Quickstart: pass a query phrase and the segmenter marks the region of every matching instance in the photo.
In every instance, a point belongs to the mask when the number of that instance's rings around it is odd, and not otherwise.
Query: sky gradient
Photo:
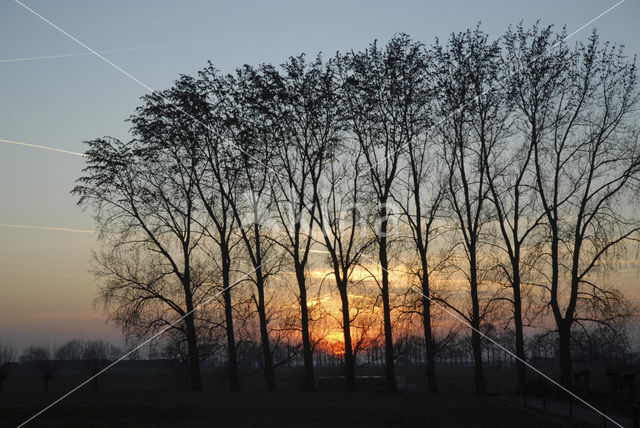
[[[581,1],[397,2],[331,1],[319,2],[281,1],[271,2],[135,1],[26,0],[25,4],[96,51],[107,51],[103,55],[148,86],[157,89],[167,88],[180,73],[193,74],[209,60],[226,73],[245,63],[280,62],[303,51],[312,56],[321,51],[329,57],[337,50],[362,49],[376,38],[383,43],[399,31],[430,45],[437,36],[444,40],[451,31],[461,31],[481,21],[484,30],[496,37],[510,25],[523,20],[529,24],[540,18],[543,24],[566,25],[569,34],[614,5],[616,1]],[[70,192],[84,165],[81,156],[0,142],[0,339],[22,347],[28,343],[61,342],[73,338],[99,338],[115,340],[120,333],[105,324],[103,316],[92,307],[97,284],[87,269],[96,237],[90,233],[45,229],[12,228],[5,225],[30,225],[87,231],[93,229],[92,216],[78,209]],[[23,58],[87,53],[87,51],[12,0],[0,0],[0,139],[49,146],[73,152],[84,152],[82,141],[106,135],[126,139],[128,124],[124,121],[134,110],[146,89],[94,55],[78,55],[34,60],[8,61]],[[595,26],[603,39],[625,44],[629,55],[640,53],[640,32],[636,29],[640,14],[640,1],[627,0],[571,38],[571,43],[586,38]],[[634,292],[639,276],[634,269],[619,276],[627,288]]]

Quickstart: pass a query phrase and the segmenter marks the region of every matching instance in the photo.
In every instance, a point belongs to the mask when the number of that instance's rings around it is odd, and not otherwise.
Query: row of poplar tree
[[[344,338],[344,368],[348,385],[354,390],[356,369],[351,286],[358,269],[372,272],[371,285],[377,286],[375,305],[384,345],[388,388],[395,391],[394,332],[397,291],[404,282],[416,293],[427,358],[428,389],[437,390],[435,359],[437,339],[431,322],[436,309],[467,325],[473,350],[475,386],[480,393],[486,390],[482,356],[484,320],[498,304],[509,308],[505,322],[513,326],[513,352],[522,360],[518,365],[518,385],[525,385],[525,328],[537,313],[545,313],[558,339],[561,384],[571,387],[571,343],[573,331],[590,323],[612,324],[632,312],[624,296],[613,286],[607,273],[626,260],[640,227],[636,206],[640,162],[635,61],[626,57],[621,46],[600,42],[595,32],[583,42],[569,44],[566,33],[544,26],[519,24],[494,40],[478,26],[427,46],[401,33],[382,47],[375,42],[363,50],[336,54],[330,58],[295,56],[280,65],[245,66],[225,75],[210,64],[194,76],[181,76],[171,88],[143,96],[141,105],[131,117],[131,141],[105,137],[88,142],[86,168],[72,193],[95,212],[101,238],[94,271],[102,279],[98,299],[129,337],[145,337],[163,330],[185,347],[192,389],[202,390],[200,360],[201,332],[212,326],[223,329],[232,390],[240,388],[235,328],[238,284],[249,285],[267,390],[276,390],[270,325],[277,298],[270,288],[279,274],[289,272],[298,303],[296,325],[303,357],[306,388],[314,389],[313,355],[315,342],[308,296],[313,257],[322,257],[330,268],[324,281],[332,284],[339,298],[339,322]],[[444,276],[457,282],[465,293],[437,292],[432,285]]]

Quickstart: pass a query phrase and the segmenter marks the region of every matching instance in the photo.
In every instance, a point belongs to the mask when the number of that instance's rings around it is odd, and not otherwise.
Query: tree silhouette
[[[426,64],[423,46],[404,35],[398,35],[391,40],[384,49],[380,49],[375,42],[363,51],[344,56],[346,67],[343,72],[346,113],[350,132],[360,144],[370,188],[377,201],[376,231],[380,269],[380,289],[382,298],[387,382],[391,392],[396,390],[389,282],[390,257],[389,257],[390,218],[398,213],[392,212],[393,188],[402,168],[401,156],[406,144],[423,130],[425,116],[424,99],[425,86],[424,71]]]
[[[550,269],[547,276],[548,303],[556,323],[559,338],[561,382],[566,387],[571,387],[571,331],[575,323],[592,322],[606,323],[629,313],[620,293],[598,280],[598,274],[606,271],[607,265],[622,256],[627,241],[637,238],[639,221],[629,210],[629,204],[634,200],[640,169],[640,148],[635,120],[639,98],[635,65],[623,55],[620,46],[600,44],[595,31],[586,43],[580,44],[567,60],[569,64],[565,77],[554,89],[551,124],[532,138],[537,191],[546,221],[546,232],[543,244]]]
[[[276,200],[274,207],[280,230],[286,239],[279,238],[275,240],[288,255],[293,265],[299,292],[300,320],[306,388],[312,392],[315,388],[313,365],[312,342],[309,324],[309,310],[307,302],[307,268],[313,242],[314,217],[316,208],[315,194],[319,191],[316,185],[328,160],[328,154],[336,143],[337,135],[342,126],[340,105],[337,101],[336,84],[332,68],[323,66],[321,56],[309,63],[301,56],[291,58],[281,66],[282,71],[272,68],[265,68],[264,72],[267,85],[274,89],[274,97],[267,100],[268,111],[272,114],[270,121],[274,130],[276,149],[271,165],[282,174],[272,174],[273,196]]]
[[[501,100],[503,96],[490,91],[491,87],[499,77],[499,60],[500,50],[497,42],[489,42],[486,34],[478,28],[450,36],[446,48],[438,44],[433,49],[437,65],[436,78],[441,109],[441,122],[438,127],[443,143],[446,164],[448,168],[449,205],[453,219],[461,236],[467,265],[464,274],[469,284],[472,312],[468,315],[457,309],[458,314],[464,317],[473,328],[471,334],[473,351],[476,389],[480,394],[486,392],[483,365],[480,329],[483,316],[481,297],[482,278],[479,274],[481,270],[479,259],[482,243],[482,232],[491,214],[487,203],[489,188],[486,181],[487,157],[503,137],[507,126]]]
[[[17,353],[14,347],[6,343],[0,342],[0,392],[2,391],[4,384],[5,380],[9,377],[11,372],[12,366],[16,360]]]
[[[29,362],[35,364],[43,378],[44,391],[48,392],[51,379],[53,378],[58,366],[54,358],[55,354],[55,350],[49,345],[31,345],[25,348],[20,358],[20,362]]]
[[[205,279],[200,273],[194,274],[192,257],[196,257],[196,249],[203,237],[196,229],[197,195],[191,172],[197,162],[196,157],[183,158],[181,147],[168,144],[173,135],[163,134],[158,123],[147,118],[145,107],[152,107],[160,93],[146,97],[147,103],[132,119],[135,134],[140,138],[127,143],[110,138],[89,141],[87,166],[73,193],[78,196],[80,205],[93,207],[103,241],[109,250],[95,256],[98,266],[96,273],[107,280],[98,299],[107,307],[117,305],[110,317],[130,331],[139,335],[165,327],[182,329],[188,342],[191,384],[192,390],[202,390],[198,349],[198,335],[194,317],[195,303],[208,291],[202,286]],[[172,324],[171,313],[175,319],[182,318],[184,327]],[[179,132],[181,128],[174,123],[169,129]],[[172,119],[179,122],[182,118],[178,111]],[[191,163],[185,170],[182,161]]]

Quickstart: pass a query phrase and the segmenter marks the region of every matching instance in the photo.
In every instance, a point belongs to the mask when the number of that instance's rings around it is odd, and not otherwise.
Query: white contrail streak
[[[34,15],[90,52],[129,78],[137,83],[151,93],[157,93],[154,89],[140,80],[93,49],[52,22],[37,12],[18,0],[13,1],[18,4]],[[265,167],[272,171],[277,175],[284,176],[283,174],[277,171],[272,167],[257,159],[252,155],[234,143],[232,143],[238,150]],[[212,129],[211,127],[179,106],[175,106],[174,108],[204,126],[208,129]],[[163,98],[165,97],[162,93],[158,94]]]
[[[90,233],[88,234],[96,233],[92,230],[77,229],[62,227],[37,226],[31,225],[9,224],[1,224],[0,222],[0,227],[13,228],[28,229],[43,230],[60,231],[78,233]]]
[[[216,41],[214,40],[200,40],[202,41],[197,41],[173,43],[156,45],[151,45],[127,48],[122,48],[96,51],[100,53],[106,53],[129,52],[141,50],[162,48],[184,46],[209,43]],[[52,55],[17,58],[5,59],[0,59],[0,63],[20,62],[41,60],[48,59],[53,59],[73,57],[84,56],[90,56],[93,54],[89,52],[78,52],[75,53]]]
[[[88,157],[88,155],[82,153],[70,151],[62,149],[51,147],[27,143],[8,140],[0,139],[0,143],[10,144],[23,146],[41,149],[59,152],[78,156],[83,157]]]

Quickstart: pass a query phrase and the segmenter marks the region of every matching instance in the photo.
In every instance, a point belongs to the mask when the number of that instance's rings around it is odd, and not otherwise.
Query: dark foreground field
[[[581,427],[594,426],[575,423],[566,418],[554,417],[497,401],[465,394],[430,396],[417,393],[391,396],[382,394],[342,394],[246,393],[242,394],[171,392],[92,392],[82,391],[71,396],[33,421],[27,426],[42,427],[194,427],[405,427],[551,427]],[[16,426],[59,397],[59,393],[14,394],[0,393],[0,426]]]

